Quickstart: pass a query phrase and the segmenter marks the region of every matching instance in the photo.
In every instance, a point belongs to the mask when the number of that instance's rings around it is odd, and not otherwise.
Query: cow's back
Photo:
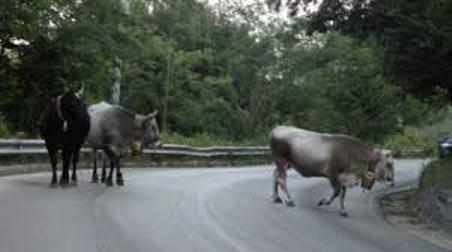
[[[287,126],[278,126],[272,131],[270,139],[270,144],[274,158],[284,158],[299,172],[303,175],[310,176],[321,176],[326,173],[325,168],[330,159],[330,151],[331,147],[328,142],[324,141],[322,134]]]
[[[88,112],[90,115],[91,123],[91,127],[87,139],[87,144],[92,147],[99,148],[109,143],[105,142],[108,141],[108,136],[112,134],[117,127],[117,121],[115,118],[115,107],[105,102],[101,102],[96,104],[92,105],[88,108]]]
[[[60,118],[58,114],[56,100],[51,100],[45,109],[42,116],[43,116],[40,127],[40,132],[46,143],[47,144],[54,145],[61,149],[63,145],[71,145],[80,146],[84,143],[90,129],[90,118],[86,108],[85,104],[81,104],[81,107],[74,113],[78,116],[71,120],[66,120],[67,125],[65,130],[64,127],[64,121]]]
[[[331,135],[326,138],[327,141],[331,143],[332,149],[332,155],[335,159],[334,162],[337,167],[338,171],[343,172],[350,172],[357,173],[363,171],[367,166],[370,160],[374,158],[374,153],[373,149],[368,146],[358,139],[356,138],[344,135]]]
[[[106,145],[116,146],[116,148],[125,149],[130,146],[133,140],[135,129],[135,114],[124,109],[117,105],[112,105],[106,102],[102,102],[90,106],[89,111],[91,118],[92,127],[88,136],[88,140],[87,141],[88,145],[94,148],[101,148]]]

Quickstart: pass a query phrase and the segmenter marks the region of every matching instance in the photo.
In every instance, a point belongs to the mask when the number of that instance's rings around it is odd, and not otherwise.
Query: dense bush
[[[420,187],[423,189],[432,189],[436,191],[440,191],[445,190],[449,191],[452,190],[452,169],[450,169],[452,164],[452,156],[447,156],[446,158],[435,160],[428,164],[428,165],[423,171],[420,182]]]
[[[265,8],[256,8],[252,11],[239,7],[221,13],[195,0],[134,1],[111,0],[76,1],[72,0],[41,0],[18,2],[14,0],[5,0],[0,7],[0,108],[11,129],[28,133],[36,131],[35,123],[45,104],[66,87],[77,89],[84,83],[86,87],[85,100],[90,103],[109,99],[113,66],[118,58],[122,60],[121,68],[122,76],[121,105],[137,112],[148,112],[154,109],[159,109],[159,122],[163,131],[186,137],[205,138],[239,142],[244,142],[250,139],[263,143],[272,127],[284,123],[317,131],[350,134],[371,142],[380,142],[386,135],[395,133],[429,111],[408,108],[402,104],[417,104],[416,108],[422,108],[422,103],[397,89],[392,81],[384,75],[379,48],[344,35],[333,33],[304,38],[302,26],[263,22],[261,17]]]
[[[428,155],[434,155],[437,150],[436,149],[437,139],[433,137],[424,129],[417,128],[413,127],[406,127],[403,132],[393,135],[388,136],[382,145],[382,147],[392,150],[396,153],[401,153],[404,151],[419,151]]]
[[[3,116],[0,113],[0,137],[4,137],[9,136],[9,131],[6,123]]]

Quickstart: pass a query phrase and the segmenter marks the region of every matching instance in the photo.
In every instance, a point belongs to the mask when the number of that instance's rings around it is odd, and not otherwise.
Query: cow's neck
[[[142,115],[136,114],[135,113],[134,122],[134,131],[135,137],[137,137],[141,139],[143,139],[144,135],[144,130],[143,125],[144,117]]]
[[[62,104],[62,100],[63,96],[61,95],[57,97],[56,102],[56,109],[57,115],[60,120],[65,121],[65,119],[63,113]]]
[[[119,118],[119,129],[121,133],[122,136],[128,139],[133,139],[137,128],[142,128],[142,120],[140,120],[139,115],[133,113],[122,108],[123,107],[116,106]]]

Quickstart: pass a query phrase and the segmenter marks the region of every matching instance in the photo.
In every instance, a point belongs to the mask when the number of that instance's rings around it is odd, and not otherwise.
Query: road
[[[389,225],[383,220],[373,199],[385,186],[377,185],[373,193],[363,193],[359,188],[349,189],[346,202],[351,217],[345,218],[338,216],[338,203],[325,207],[317,207],[316,203],[322,197],[330,194],[329,185],[325,179],[305,178],[291,172],[287,181],[297,207],[292,208],[272,203],[270,198],[271,186],[271,166],[236,168],[158,169],[125,169],[126,186],[109,188],[89,182],[91,176],[87,171],[80,172],[78,187],[49,189],[50,173],[43,173],[12,176],[0,178],[0,252],[75,252],[106,251],[110,252],[157,251],[302,251],[337,252],[364,251],[368,252],[407,251],[445,251],[430,243]],[[396,162],[396,175],[397,183],[413,182],[419,175],[420,160],[404,160]]]

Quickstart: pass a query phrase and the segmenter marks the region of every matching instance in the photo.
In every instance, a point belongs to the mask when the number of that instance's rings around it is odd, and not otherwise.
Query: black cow
[[[50,102],[44,115],[40,127],[41,134],[44,139],[49,156],[52,168],[52,172],[51,187],[57,187],[57,174],[56,172],[58,156],[58,150],[62,150],[63,160],[63,167],[60,181],[60,185],[64,187],[69,184],[69,167],[72,159],[73,170],[72,177],[72,181],[75,185],[77,181],[76,169],[79,156],[79,151],[85,140],[90,128],[90,120],[86,105],[80,99],[78,94],[68,91]]]

